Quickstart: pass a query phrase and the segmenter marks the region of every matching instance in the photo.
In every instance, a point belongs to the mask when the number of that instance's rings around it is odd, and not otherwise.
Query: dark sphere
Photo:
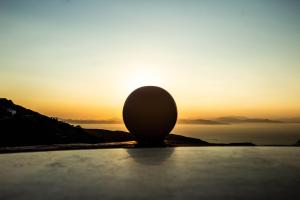
[[[130,133],[134,134],[139,143],[156,143],[163,142],[164,138],[169,134],[174,127],[176,123],[177,117],[177,111],[176,104],[174,100],[170,94],[165,90],[159,87],[153,86],[145,86],[137,89],[132,92],[128,97],[125,102],[123,109],[123,119],[126,126]]]

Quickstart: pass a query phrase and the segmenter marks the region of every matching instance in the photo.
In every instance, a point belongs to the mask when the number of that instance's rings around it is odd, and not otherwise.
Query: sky
[[[296,0],[239,0],[194,0],[154,0],[150,1],[136,0],[87,1],[75,0],[54,0],[50,1],[28,0],[0,0],[0,97],[11,99],[16,103],[50,116],[77,119],[104,119],[121,118],[122,108],[127,97],[134,89],[146,85],[154,85],[162,87],[169,91],[176,101],[180,118],[206,118],[231,115],[274,118],[283,117],[300,117],[300,2]]]

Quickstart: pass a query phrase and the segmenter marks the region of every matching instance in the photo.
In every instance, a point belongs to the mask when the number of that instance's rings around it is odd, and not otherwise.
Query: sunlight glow
[[[149,85],[156,86],[162,86],[163,84],[162,74],[155,70],[155,68],[145,67],[140,67],[136,68],[133,68],[127,72],[126,76],[125,77],[126,79],[122,82],[124,83],[123,88],[126,91],[130,92],[140,87],[145,86],[151,86]]]

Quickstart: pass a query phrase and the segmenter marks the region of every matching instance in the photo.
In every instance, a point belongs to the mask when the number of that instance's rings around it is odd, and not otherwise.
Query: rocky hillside
[[[15,104],[10,100],[0,98],[0,147],[28,146],[41,145],[64,144],[70,144],[83,143],[88,144],[101,143],[122,142],[135,140],[132,134],[121,131],[113,131],[98,129],[83,129],[80,127],[71,125],[62,121],[52,118],[46,116]],[[166,139],[166,144],[177,145],[208,145],[210,144],[202,140],[171,134]]]
[[[79,127],[75,127],[69,124],[57,120],[57,119],[48,117],[23,107],[15,104],[10,100],[2,98],[0,100],[0,146],[15,146],[32,145],[51,144],[74,143],[95,143],[102,142],[102,139],[94,135],[87,134],[85,130]]]

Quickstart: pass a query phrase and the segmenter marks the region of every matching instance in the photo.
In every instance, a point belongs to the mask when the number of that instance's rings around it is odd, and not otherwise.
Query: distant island
[[[223,122],[214,120],[202,119],[180,119],[179,118],[178,123],[183,124],[202,124],[215,125],[228,124],[227,122]]]
[[[256,118],[240,117],[232,116],[229,116],[225,117],[220,117],[216,119],[217,121],[225,123],[284,123],[283,121],[267,119],[265,118]]]
[[[254,118],[235,116],[225,116],[227,117],[222,117],[210,119],[183,119],[179,120],[179,123],[184,124],[208,124],[212,125],[225,124],[247,123],[285,123],[284,121],[268,119],[264,118]]]
[[[15,104],[10,100],[4,98],[0,98],[0,130],[1,134],[0,147],[0,152],[4,152],[34,150],[65,149],[115,147],[138,147],[132,134],[122,131],[114,131],[98,129],[84,129],[79,126],[75,126],[59,120],[55,118],[48,117],[39,113]],[[252,146],[255,144],[247,143],[212,144],[199,139],[182,136],[180,135],[170,134],[165,141],[166,146],[228,146]]]
[[[118,124],[122,123],[122,121],[117,119],[100,120],[96,120],[84,119],[58,119],[60,120],[68,123],[75,124]]]

